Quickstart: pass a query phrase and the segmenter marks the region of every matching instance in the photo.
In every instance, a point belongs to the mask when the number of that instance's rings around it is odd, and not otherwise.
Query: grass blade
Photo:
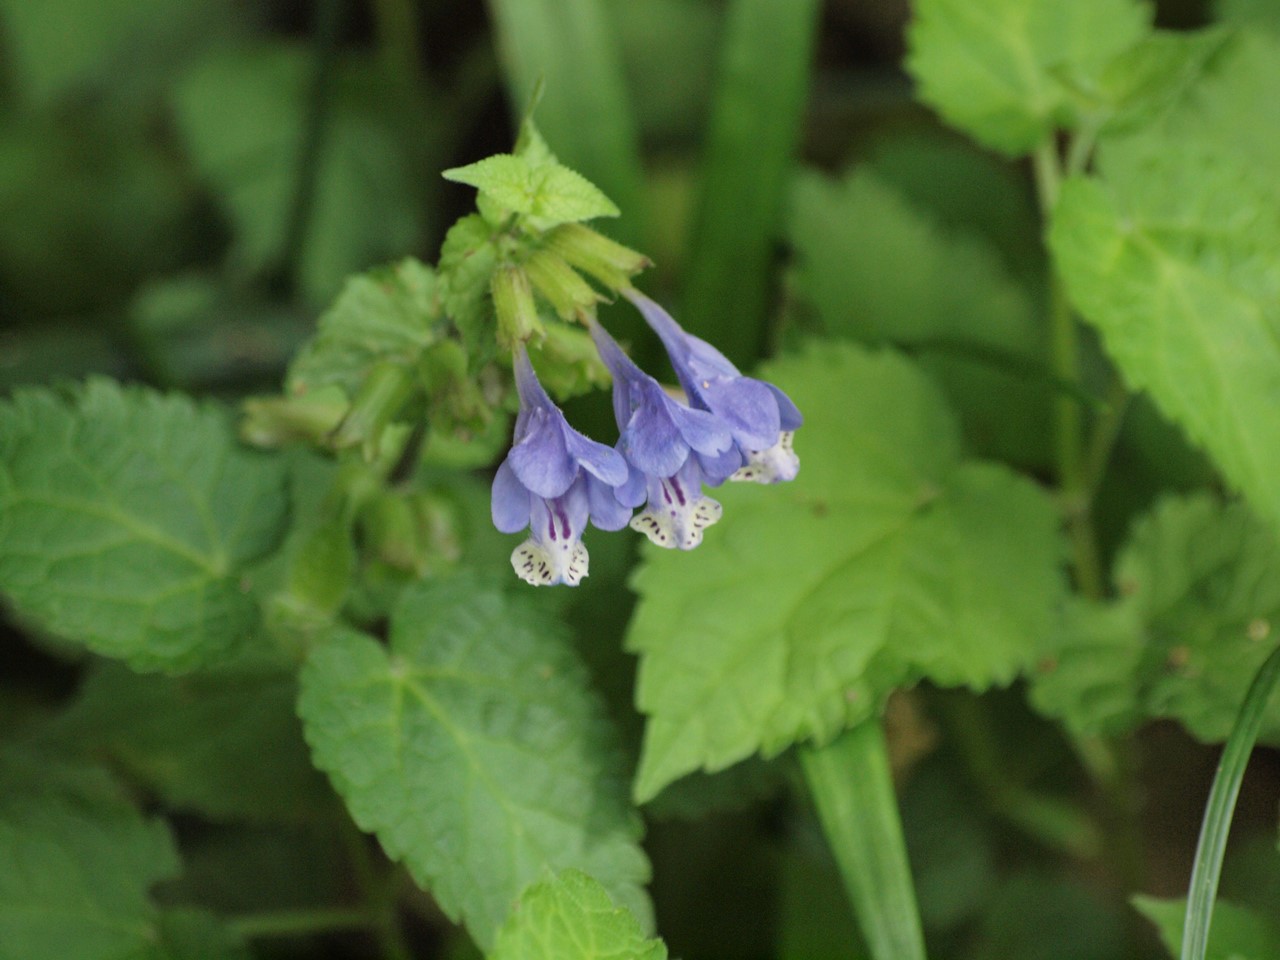
[[[1280,676],[1280,649],[1276,649],[1262,665],[1249,688],[1234,727],[1225,745],[1207,803],[1190,882],[1181,953],[1182,960],[1205,960],[1212,916],[1229,830],[1245,769],[1260,729],[1266,706]]]
[[[760,353],[769,286],[768,265],[792,158],[798,142],[808,86],[813,39],[819,7],[817,0],[735,0],[730,9],[707,148],[702,167],[702,189],[693,223],[683,301],[683,319],[691,330],[712,339],[735,363],[750,364]]]

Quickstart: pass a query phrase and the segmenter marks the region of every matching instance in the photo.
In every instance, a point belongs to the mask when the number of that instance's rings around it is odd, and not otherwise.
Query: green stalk
[[[838,865],[852,905],[874,960],[926,960],[924,940],[890,768],[884,735],[878,719],[870,719],[849,730],[825,747],[800,747],[799,756],[803,773],[824,831]]]
[[[317,908],[281,911],[273,911],[249,914],[231,918],[227,923],[233,932],[245,939],[277,937],[297,937],[338,931],[373,928],[378,922],[367,909],[355,908]]]
[[[1207,804],[1191,876],[1183,934],[1181,960],[1205,960],[1212,916],[1229,830],[1245,769],[1260,729],[1265,709],[1280,676],[1280,647],[1263,663],[1250,686],[1223,751]]]
[[[1101,598],[1105,591],[1089,497],[1084,435],[1084,412],[1077,400],[1061,395],[1054,403],[1056,457],[1060,492],[1072,551],[1072,566],[1080,591],[1092,600]],[[1080,380],[1078,330],[1060,277],[1054,268],[1050,278],[1050,315],[1054,375],[1062,381],[1077,384]],[[1062,175],[1056,144],[1052,139],[1042,144],[1033,154],[1033,165],[1042,215],[1047,225],[1057,201]]]

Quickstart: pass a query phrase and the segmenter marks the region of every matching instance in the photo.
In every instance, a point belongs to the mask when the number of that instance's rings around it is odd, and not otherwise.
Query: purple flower
[[[732,433],[734,457],[725,456],[706,473],[713,486],[727,479],[772,483],[793,480],[800,465],[792,446],[792,433],[803,424],[802,414],[786,394],[774,385],[744,375],[721,353],[707,342],[685,332],[660,305],[632,289],[623,291],[662,340],[691,407],[714,414]]]
[[[601,357],[613,376],[613,405],[621,434],[619,447],[631,470],[628,480],[616,490],[616,497],[629,508],[647,502],[646,509],[631,520],[631,525],[659,546],[689,550],[701,543],[703,529],[720,519],[722,506],[702,493],[703,483],[716,476],[721,480],[742,464],[730,427],[710,411],[693,409],[669,396],[658,382],[638,368],[604,329],[594,322],[589,326]]]
[[[517,575],[532,585],[578,584],[588,572],[588,554],[580,539],[589,519],[599,529],[616,530],[625,527],[633,512],[616,497],[613,489],[629,481],[628,466],[618,451],[590,439],[572,428],[538,381],[523,344],[514,353],[515,380],[520,401],[512,449],[496,473],[492,489],[491,511],[494,524],[503,533],[515,533],[529,527],[530,537],[513,552],[511,561]]]

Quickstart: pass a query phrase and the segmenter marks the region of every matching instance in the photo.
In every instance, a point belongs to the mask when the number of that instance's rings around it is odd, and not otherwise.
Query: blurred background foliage
[[[597,183],[624,211],[601,229],[651,255],[657,266],[640,284],[744,366],[812,331],[898,346],[919,358],[956,403],[973,448],[1038,472],[1048,463],[1043,250],[1029,173],[951,133],[915,101],[901,65],[907,0],[312,0],[0,0],[0,388],[101,374],[231,399],[278,389],[284,366],[349,274],[408,253],[433,261],[446,228],[473,204],[472,190],[440,179],[439,170],[509,149],[515,124],[539,78],[546,83],[537,121],[559,158]],[[1067,959],[1161,957],[1155,934],[1125,903],[1127,890],[1177,896],[1184,886],[1215,756],[1169,724],[1147,728],[1135,745],[1136,793],[1099,797],[1065,736],[1030,712],[1021,691],[983,697],[924,689],[897,698],[889,719],[905,822],[933,957]],[[649,809],[659,928],[675,956],[694,958],[852,958],[858,939],[827,849],[786,763],[768,769],[756,762],[670,788]],[[344,888],[341,847],[301,809],[284,826],[239,822],[233,795],[224,811],[192,811],[179,823],[188,869],[167,895],[231,911],[325,901]],[[1211,482],[1206,464],[1147,404],[1135,404],[1098,503],[1110,545],[1158,489],[1190,489]],[[592,546],[594,590],[558,597],[633,748],[640,724],[630,705],[630,662],[617,651],[631,604],[624,583],[633,547],[618,537]],[[182,770],[164,762],[164,731],[113,726],[111,704],[138,695],[126,675],[101,673],[60,729],[98,743],[145,791],[181,809]],[[1223,893],[1274,912],[1280,877],[1274,857],[1276,755],[1260,750],[1246,784]],[[4,644],[0,727],[54,707],[76,687],[80,670],[11,628]],[[1178,29],[1221,16],[1280,26],[1268,0],[1164,0],[1157,22]],[[425,903],[413,929],[419,956],[465,957],[471,948]],[[366,956],[360,939],[336,936],[265,948],[262,957]],[[636,321],[622,311],[607,317],[626,337]],[[573,414],[601,422],[588,403]],[[281,733],[282,756],[300,746]]]

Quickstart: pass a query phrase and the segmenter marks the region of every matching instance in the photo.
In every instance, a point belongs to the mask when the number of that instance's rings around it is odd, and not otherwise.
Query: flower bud
[[[508,266],[498,268],[493,274],[490,287],[497,319],[497,337],[499,345],[505,350],[510,350],[518,343],[525,343],[536,335],[541,336],[543,327],[539,318],[528,274],[522,268]]]
[[[575,272],[561,256],[547,249],[536,252],[525,261],[524,268],[537,291],[550,303],[562,320],[570,322],[594,315],[594,307],[602,299],[593,288]]]
[[[590,275],[610,289],[619,290],[630,286],[630,278],[653,264],[647,257],[616,242],[580,223],[569,223],[558,226],[547,234],[547,249],[557,254],[573,267]]]

